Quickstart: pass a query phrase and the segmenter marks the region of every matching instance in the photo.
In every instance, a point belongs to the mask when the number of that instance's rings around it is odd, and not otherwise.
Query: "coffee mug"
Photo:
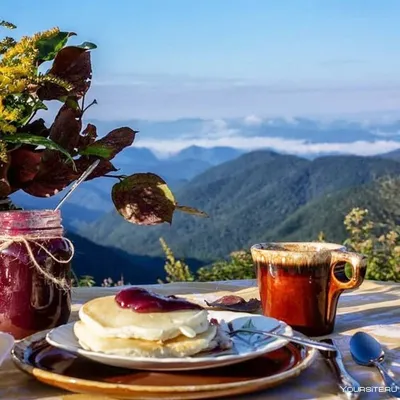
[[[251,253],[255,265],[262,306],[263,314],[285,322],[294,329],[309,336],[321,336],[333,333],[339,296],[344,290],[355,289],[361,285],[365,277],[367,262],[365,255],[347,251],[345,247],[338,244],[313,242],[283,242],[281,243],[267,243],[257,244],[251,247]],[[351,264],[352,276],[348,279],[345,274],[345,263]]]

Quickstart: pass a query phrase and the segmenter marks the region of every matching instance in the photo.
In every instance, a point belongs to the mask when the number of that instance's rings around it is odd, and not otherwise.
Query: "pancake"
[[[79,341],[80,345],[87,350],[122,356],[144,357],[151,358],[162,358],[185,357],[194,355],[204,351],[215,349],[216,347],[229,348],[231,343],[229,338],[220,330],[219,326],[210,324],[205,332],[199,334],[194,338],[188,338],[182,335],[164,342],[157,342],[145,340],[133,339],[111,338],[100,337],[81,321],[74,323],[74,332]]]
[[[140,339],[148,341],[166,341],[182,335],[189,338],[193,338],[200,334],[207,332],[209,328],[208,314],[207,310],[201,310],[197,309],[167,312],[139,313],[127,308],[123,308],[118,305],[115,300],[115,296],[108,296],[92,300],[84,304],[79,311],[79,318],[89,330],[98,337],[105,338],[136,339]]]

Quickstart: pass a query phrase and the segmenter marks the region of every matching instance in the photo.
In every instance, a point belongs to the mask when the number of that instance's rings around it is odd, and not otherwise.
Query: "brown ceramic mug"
[[[366,257],[356,253],[346,251],[346,248],[338,244],[306,242],[269,243],[257,244],[251,247],[251,253],[256,269],[258,286],[264,315],[286,322],[294,329],[309,336],[323,336],[331,333],[334,328],[338,299],[343,291],[359,287],[364,280],[366,269]],[[352,268],[352,276],[348,279],[345,274],[345,266],[348,262]]]

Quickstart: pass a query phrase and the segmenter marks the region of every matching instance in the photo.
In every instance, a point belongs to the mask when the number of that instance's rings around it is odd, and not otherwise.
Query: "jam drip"
[[[184,299],[178,298],[174,296],[163,296],[146,290],[142,288],[138,288],[134,287],[134,288],[125,289],[121,291],[116,295],[115,300],[120,307],[125,308],[129,308],[139,313],[150,313],[165,312],[195,309],[204,309],[201,306],[190,302]]]

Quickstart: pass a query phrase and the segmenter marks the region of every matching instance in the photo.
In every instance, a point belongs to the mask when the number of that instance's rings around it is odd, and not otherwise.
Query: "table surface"
[[[365,281],[359,289],[343,293],[339,301],[338,314],[334,333],[329,336],[336,340],[341,350],[347,370],[365,387],[370,387],[370,391],[362,394],[360,399],[384,399],[390,397],[382,392],[383,385],[379,374],[375,368],[363,367],[355,364],[350,355],[348,346],[351,335],[359,330],[371,333],[382,343],[387,350],[386,365],[400,381],[400,284],[384,282]],[[341,392],[332,373],[319,354],[318,359],[299,376],[276,388],[260,393],[237,397],[236,400],[252,400],[289,398],[294,400],[319,399],[341,399]],[[41,384],[34,379],[18,370],[10,359],[7,359],[0,368],[0,399],[5,400],[13,399],[28,400],[83,400],[87,399],[104,400],[112,400],[109,397],[73,394]],[[233,292],[237,292],[245,298],[258,297],[258,292],[254,281],[230,281],[228,282],[191,283],[179,283],[145,286],[166,294],[193,294],[210,298]],[[73,288],[73,310],[70,321],[76,320],[80,305],[93,298],[112,294],[121,288],[97,288]]]

